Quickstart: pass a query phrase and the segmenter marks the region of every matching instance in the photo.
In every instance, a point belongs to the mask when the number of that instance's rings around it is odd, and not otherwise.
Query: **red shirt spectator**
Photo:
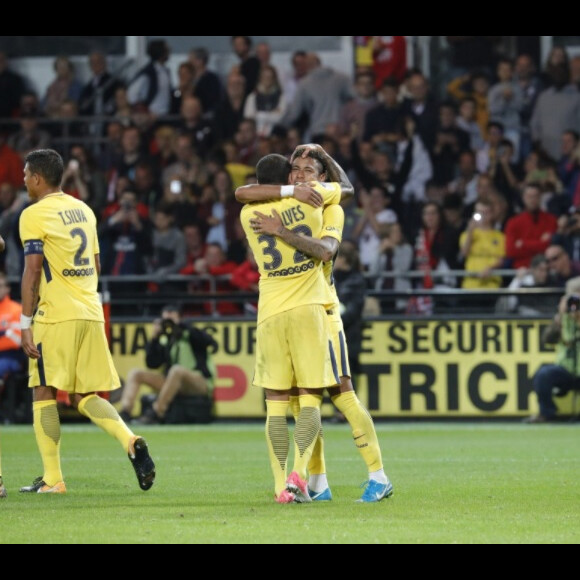
[[[24,165],[20,155],[6,144],[6,135],[0,133],[0,183],[8,183],[18,189],[23,188],[23,175]]]
[[[381,88],[385,80],[391,77],[396,78],[399,82],[403,82],[407,69],[407,49],[405,36],[375,36],[370,38],[372,39],[373,55],[373,71],[375,75],[375,85],[377,89]]]
[[[552,214],[546,212],[541,209],[542,188],[536,184],[528,184],[525,189],[523,195],[524,211],[508,220],[505,231],[506,237],[506,250],[507,258],[512,262],[511,267],[516,269],[529,267],[534,256],[544,253],[551,243],[552,239],[558,228],[557,218]]]

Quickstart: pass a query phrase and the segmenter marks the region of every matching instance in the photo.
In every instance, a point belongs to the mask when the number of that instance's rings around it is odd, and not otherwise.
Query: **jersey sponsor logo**
[[[87,268],[85,269],[73,269],[63,270],[62,274],[65,277],[88,277],[95,276],[96,272],[95,268]]]
[[[268,274],[268,277],[271,278],[285,277],[294,276],[294,275],[304,273],[315,268],[315,265],[312,261],[307,264],[303,264],[302,266],[280,270],[276,272]]]

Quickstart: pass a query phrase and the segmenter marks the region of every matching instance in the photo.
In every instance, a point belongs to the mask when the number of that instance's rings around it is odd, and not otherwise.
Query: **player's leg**
[[[121,409],[120,416],[126,421],[132,417],[133,411],[141,386],[144,385],[151,387],[156,391],[160,391],[164,381],[164,377],[159,373],[146,370],[136,369],[129,372],[124,386],[121,401]]]
[[[308,465],[308,486],[309,494],[313,501],[332,501],[332,494],[328,484],[325,459],[323,427],[321,427],[321,431],[317,442],[312,453],[312,457]],[[296,423],[300,414],[300,399],[298,389],[293,388],[291,393],[290,402],[290,406],[292,414]],[[295,448],[295,454],[298,452]]]
[[[79,341],[76,374],[76,383],[75,392],[71,397],[73,403],[81,414],[118,441],[127,454],[135,470],[141,490],[146,491],[152,487],[155,477],[155,465],[149,454],[147,444],[143,438],[134,434],[122,419],[114,406],[107,400],[97,395],[98,392],[108,392],[120,388],[120,381],[111,356],[103,325],[99,323],[85,322],[75,324],[86,327],[80,331],[83,341]]]
[[[267,413],[265,431],[271,468],[274,480],[275,497],[279,503],[290,503],[294,501],[294,496],[290,496],[286,493],[287,467],[290,444],[287,417],[289,402],[289,393],[285,392],[266,390],[266,403]]]
[[[314,305],[294,310],[290,322],[289,343],[297,385],[299,389],[300,411],[294,432],[295,452],[293,469],[288,482],[288,489],[297,495],[297,501],[312,501],[306,483],[309,465],[322,430],[321,415],[321,407],[324,389],[339,382],[337,369],[331,345],[329,321],[325,310],[322,306]]]
[[[48,493],[61,494],[66,493],[66,488],[61,467],[60,451],[61,435],[61,427],[56,398],[56,389],[44,386],[34,387],[33,418],[33,426],[37,444],[43,464],[43,475],[35,480],[32,485],[23,487],[20,491],[24,493]],[[38,361],[30,360],[29,369],[32,383],[39,382],[39,368],[40,375],[44,374],[43,367],[43,358]]]
[[[331,325],[334,350],[341,376],[341,383],[339,387],[330,388],[329,393],[333,403],[350,425],[355,443],[367,467],[370,483],[362,498],[373,498],[376,502],[378,497],[382,495],[381,499],[392,495],[393,487],[384,471],[381,450],[373,420],[368,411],[361,403],[355,391],[351,378],[348,347],[346,342],[342,320],[339,315],[335,314],[331,318]],[[375,493],[380,485],[379,496]]]
[[[285,313],[267,319],[258,326],[256,338],[256,355],[253,386],[265,391],[266,401],[266,415],[265,433],[270,463],[274,481],[274,489],[276,501],[283,504],[292,503],[296,498],[286,490],[287,468],[289,451],[288,410],[290,403],[290,390],[293,379],[293,372],[290,355],[286,339],[286,321],[287,315]]]

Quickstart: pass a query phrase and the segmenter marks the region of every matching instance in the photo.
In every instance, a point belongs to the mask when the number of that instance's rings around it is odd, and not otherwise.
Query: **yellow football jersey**
[[[328,205],[323,212],[323,228],[321,238],[328,237],[336,239],[341,244],[345,218],[344,209],[339,205]],[[323,270],[325,278],[331,289],[334,299],[334,305],[338,306],[340,301],[337,294],[333,276],[334,260],[324,263]]]
[[[258,324],[270,317],[297,307],[312,304],[320,304],[331,308],[335,301],[329,285],[325,279],[321,262],[308,257],[274,236],[255,234],[250,226],[250,222],[256,211],[269,215],[274,208],[280,214],[286,227],[298,233],[317,238],[321,238],[323,227],[322,208],[314,208],[293,198],[284,198],[279,200],[262,203],[247,204],[242,208],[240,219],[260,271]],[[317,183],[314,188],[322,194],[325,205],[341,203],[341,186],[336,183]]]
[[[25,209],[21,215],[19,228],[25,256],[35,254],[44,256],[43,270],[39,292],[40,300],[34,319],[49,324],[74,320],[80,320],[104,322],[103,309],[98,296],[98,274],[94,256],[100,253],[97,233],[95,214],[87,204],[62,192],[47,196]]]

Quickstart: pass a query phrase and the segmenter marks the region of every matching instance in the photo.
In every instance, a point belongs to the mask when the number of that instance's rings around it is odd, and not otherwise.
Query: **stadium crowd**
[[[167,64],[171,52],[165,40],[151,41],[148,48],[149,62],[130,83],[109,74],[105,55],[95,52],[87,56],[93,77],[85,85],[78,80],[71,60],[63,55],[54,60],[54,80],[43,95],[33,92],[27,79],[12,70],[6,54],[0,53],[0,154],[0,232],[8,244],[0,268],[9,276],[21,276],[22,252],[18,235],[18,217],[29,201],[22,193],[22,161],[32,149],[55,147],[68,162],[62,190],[89,203],[98,217],[104,276],[150,275],[152,281],[144,288],[124,284],[125,291],[161,292],[171,283],[159,281],[172,274],[201,274],[219,277],[219,291],[255,291],[259,271],[249,255],[234,193],[238,186],[254,182],[257,160],[270,152],[290,156],[300,143],[317,142],[344,168],[357,191],[355,199],[344,203],[346,218],[344,237],[357,245],[369,289],[449,288],[490,289],[513,287],[525,279],[530,286],[562,287],[580,272],[580,57],[570,58],[564,49],[555,47],[542,68],[527,54],[487,62],[488,66],[464,69],[437,91],[424,71],[380,58],[379,66],[358,66],[352,78],[325,65],[317,54],[295,50],[288,73],[273,66],[268,44],[254,45],[249,37],[235,36],[230,40],[239,61],[224,78],[209,68],[211,56],[204,47],[194,47],[173,78]],[[397,300],[388,303],[389,311],[429,313],[428,300]],[[242,304],[222,302],[219,314],[243,314]],[[518,271],[514,279],[496,275],[497,269]],[[548,266],[548,276],[532,276],[537,265]],[[206,289],[192,282],[186,290],[191,293]],[[503,301],[504,308],[518,308],[518,300]],[[423,272],[421,279],[404,277],[413,270]],[[404,37],[359,37],[397,40]]]

